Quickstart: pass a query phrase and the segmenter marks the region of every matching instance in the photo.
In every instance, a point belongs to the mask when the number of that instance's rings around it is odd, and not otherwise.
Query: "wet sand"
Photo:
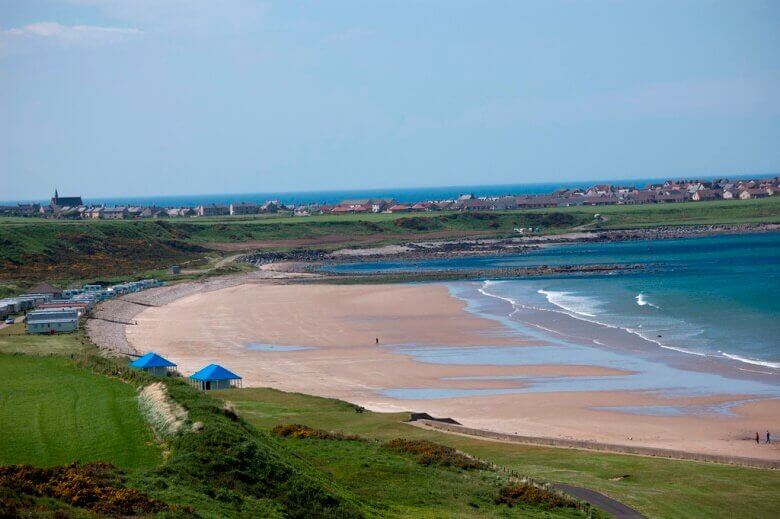
[[[385,389],[409,388],[513,390],[528,382],[505,378],[519,376],[568,377],[617,376],[630,373],[619,369],[591,365],[541,364],[518,366],[437,364],[419,362],[386,346],[406,344],[459,347],[506,346],[545,346],[542,342],[524,339],[499,322],[466,312],[464,302],[452,296],[443,284],[345,286],[248,284],[187,296],[160,307],[146,309],[136,316],[137,326],[126,326],[127,341],[140,352],[155,351],[173,360],[186,375],[214,361],[244,376],[244,387],[259,386],[344,399],[378,411],[425,411],[437,416],[451,416],[467,426],[517,434],[592,441],[779,460],[780,449],[751,441],[756,432],[780,431],[780,400],[761,400],[731,407],[729,414],[693,414],[658,416],[599,409],[617,406],[713,406],[746,399],[746,395],[720,395],[675,397],[652,391],[588,391],[472,396],[418,400],[392,398],[381,393]],[[310,348],[291,351],[268,351],[268,345]],[[457,380],[458,377],[506,377],[500,380]]]

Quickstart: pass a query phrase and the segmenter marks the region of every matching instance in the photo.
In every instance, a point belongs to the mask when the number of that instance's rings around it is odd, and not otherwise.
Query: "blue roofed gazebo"
[[[232,387],[241,387],[242,378],[223,367],[216,364],[210,364],[189,377],[201,390],[209,390],[228,389]]]
[[[131,367],[145,371],[155,376],[167,376],[170,371],[175,371],[176,365],[163,357],[153,352],[151,352],[144,355],[130,363]]]

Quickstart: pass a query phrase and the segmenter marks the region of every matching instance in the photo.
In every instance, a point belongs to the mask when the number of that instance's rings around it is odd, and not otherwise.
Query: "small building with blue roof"
[[[223,367],[216,364],[210,364],[189,377],[190,380],[200,389],[204,391],[211,390],[228,389],[232,387],[241,387],[242,378]]]
[[[163,357],[153,352],[151,352],[144,355],[130,363],[131,367],[145,371],[150,374],[156,376],[164,377],[176,369],[176,365]]]

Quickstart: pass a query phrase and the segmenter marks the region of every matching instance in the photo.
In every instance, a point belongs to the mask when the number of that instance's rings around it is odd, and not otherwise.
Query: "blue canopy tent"
[[[137,369],[143,370],[155,376],[167,376],[169,372],[175,370],[176,365],[159,355],[153,352],[150,352],[130,363],[130,366]]]
[[[214,364],[210,364],[189,377],[201,390],[209,390],[228,389],[232,387],[241,387],[242,378],[221,366]]]

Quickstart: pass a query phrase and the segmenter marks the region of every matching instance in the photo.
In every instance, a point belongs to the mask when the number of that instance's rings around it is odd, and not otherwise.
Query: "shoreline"
[[[444,433],[496,442],[591,451],[651,457],[660,457],[677,460],[683,460],[742,466],[765,469],[780,469],[780,461],[767,460],[758,458],[710,455],[692,452],[650,448],[638,446],[628,446],[584,441],[568,440],[546,437],[531,437],[499,433],[483,429],[475,429],[456,424],[447,423],[440,420],[419,419],[409,423],[418,427],[432,429]]]
[[[463,306],[440,285],[392,285],[352,286],[280,284],[260,283],[194,293],[163,307],[147,307],[137,315],[141,326],[126,326],[130,343],[170,355],[186,374],[209,362],[219,362],[245,376],[245,387],[260,386],[342,399],[379,411],[423,411],[442,416],[451,416],[473,428],[543,437],[638,445],[719,455],[735,451],[752,452],[748,431],[765,424],[776,430],[777,402],[773,400],[734,405],[734,417],[692,416],[678,417],[637,415],[605,409],[618,406],[700,405],[720,406],[745,397],[728,395],[697,398],[662,398],[657,395],[622,391],[516,394],[523,384],[509,380],[493,380],[487,385],[490,390],[511,392],[507,394],[419,400],[387,397],[376,391],[382,387],[438,387],[444,390],[468,391],[486,386],[483,382],[463,379],[472,376],[520,378],[539,376],[577,377],[597,375],[592,366],[552,365],[515,366],[425,364],[374,345],[361,336],[381,325],[385,344],[410,334],[429,344],[457,344],[474,348],[502,341],[510,347],[540,346],[509,336],[498,323],[487,324],[468,315]],[[245,346],[253,338],[258,343],[313,347],[304,351],[252,351]],[[385,300],[401,301],[413,295],[426,301],[419,307],[401,309]],[[261,300],[274,300],[274,306],[260,302],[250,306],[265,306],[255,314],[245,305],[236,306],[229,301]],[[355,301],[329,305],[343,309],[322,309],[326,301],[343,299],[344,290]],[[286,311],[302,307],[291,321],[275,324]],[[761,450],[761,458],[780,459],[780,453],[774,448]],[[459,333],[455,327],[440,334],[432,329],[447,328],[460,321],[468,323]],[[251,312],[236,321],[230,320],[232,312]],[[379,306],[372,298],[373,290],[391,291],[381,293]],[[161,337],[168,329],[179,330],[179,336]],[[376,315],[389,309],[397,313],[388,318]],[[725,437],[716,429],[732,423]],[[483,328],[476,336],[466,333],[476,326]],[[620,372],[601,372],[597,376],[626,375]],[[320,315],[310,319],[306,314],[319,308]],[[160,319],[171,319],[172,326],[161,325]],[[347,321],[330,312],[353,316]],[[604,430],[602,423],[612,423],[610,430]],[[376,313],[366,312],[367,305]],[[432,313],[420,316],[420,311]]]
[[[544,247],[565,244],[677,239],[723,235],[780,232],[780,223],[757,223],[749,224],[657,226],[632,229],[584,229],[559,234],[477,238],[473,237],[443,240],[422,239],[391,245],[381,245],[365,248],[344,248],[329,252],[322,250],[294,250],[286,252],[249,251],[240,260],[258,266],[277,263],[295,264],[299,272],[323,272],[322,267],[335,264],[354,263],[384,259],[401,260],[421,260],[439,258],[445,259],[478,256],[519,254]]]

